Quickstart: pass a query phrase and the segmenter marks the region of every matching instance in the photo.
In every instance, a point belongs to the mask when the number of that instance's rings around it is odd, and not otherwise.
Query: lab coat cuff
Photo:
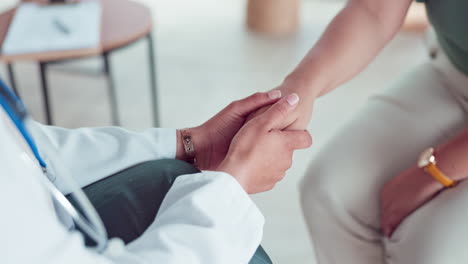
[[[237,180],[231,175],[227,173],[218,171],[202,171],[202,173],[185,175],[178,177],[173,185],[183,185],[193,181],[193,182],[197,182],[211,181],[219,188],[217,194],[219,198],[223,197],[223,199],[231,201],[230,207],[234,210],[247,208],[251,221],[259,226],[263,227],[265,220],[263,215],[256,205]]]
[[[247,194],[232,176],[223,172],[204,171],[199,173],[178,176],[161,205],[155,220],[142,236],[127,245],[127,249],[149,263],[184,263],[188,262],[193,263],[228,263],[233,264],[248,263],[254,254],[261,241],[263,234],[264,217]]]
[[[205,186],[203,193],[197,192],[194,196],[194,200],[207,205],[214,217],[216,214],[217,226],[224,226],[223,231],[229,238],[229,242],[225,244],[230,246],[229,252],[234,252],[238,259],[231,263],[248,263],[254,254],[260,243],[263,236],[263,230],[265,219],[261,212],[250,197],[234,177],[224,172],[212,171],[202,171],[202,173],[186,175],[177,178],[173,186],[181,192],[184,185],[188,186],[202,184]],[[210,185],[205,185],[208,181]]]
[[[162,145],[161,149],[156,150],[161,157],[171,159],[175,159],[176,157],[177,145],[177,136],[176,129],[170,128],[156,128],[154,129],[158,131],[155,134],[157,138],[157,142],[162,142],[166,143]]]
[[[231,195],[236,198],[238,205],[243,207],[245,206],[250,208],[253,220],[254,218],[258,224],[259,222],[263,226],[265,219],[263,215],[259,209],[250,197],[248,193],[247,193],[236,179],[231,175],[227,173],[218,171],[202,171],[203,174],[208,177],[215,177],[222,178],[222,182],[224,183],[225,189],[226,191],[229,190]]]

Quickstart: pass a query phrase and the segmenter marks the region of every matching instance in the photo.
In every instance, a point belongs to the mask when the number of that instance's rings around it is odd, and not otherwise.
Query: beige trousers
[[[315,249],[319,264],[457,264],[468,263],[468,182],[463,182],[454,189],[446,190],[407,218],[398,228],[391,239],[383,238],[380,230],[379,217],[379,192],[384,184],[405,169],[414,165],[420,152],[427,147],[438,145],[466,127],[468,104],[468,77],[456,70],[444,53],[438,50],[435,58],[428,57],[428,61],[411,71],[389,88],[371,97],[365,107],[331,139],[325,147],[313,160],[300,186],[303,211]]]

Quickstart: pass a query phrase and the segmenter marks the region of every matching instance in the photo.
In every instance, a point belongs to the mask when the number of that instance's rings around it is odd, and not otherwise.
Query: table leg
[[[112,120],[113,125],[118,126],[120,126],[120,120],[118,112],[118,106],[117,97],[115,89],[115,84],[112,75],[111,66],[109,57],[110,53],[106,52],[101,56],[103,57],[104,65],[104,72],[106,76],[108,85],[108,91],[110,99],[111,112]]]
[[[148,41],[149,63],[151,87],[151,100],[153,112],[153,125],[154,127],[158,127],[160,126],[159,119],[159,114],[157,102],[158,99],[157,94],[157,82],[155,56],[154,47],[154,43],[152,35],[150,32],[147,36]]]
[[[19,95],[16,84],[16,80],[15,79],[13,65],[11,63],[7,63],[8,74],[11,87],[15,94],[19,97]]]
[[[51,108],[49,100],[49,91],[47,76],[47,63],[45,62],[39,62],[41,85],[43,96],[43,101],[45,113],[46,120],[46,124],[51,125],[53,125],[53,121],[51,112]]]

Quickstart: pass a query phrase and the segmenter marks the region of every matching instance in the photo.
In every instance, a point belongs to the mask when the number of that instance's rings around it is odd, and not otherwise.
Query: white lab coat
[[[159,264],[231,264],[247,263],[260,243],[264,221],[262,215],[248,196],[233,177],[225,173],[205,171],[201,173],[182,176],[177,179],[163,202],[156,218],[144,234],[126,246],[120,253],[113,255],[100,255],[88,249],[84,246],[81,234],[69,231],[58,218],[48,191],[41,184],[39,177],[45,177],[27,145],[2,108],[0,110],[0,263],[5,264],[39,263],[64,264],[144,263]],[[36,136],[43,132],[48,141],[37,142],[39,149],[46,144],[54,144],[60,151],[61,158],[81,187],[87,185],[128,167],[145,161],[164,158],[175,158],[176,144],[176,134],[174,129],[150,129],[142,133],[133,133],[117,127],[75,129],[71,130],[46,126],[36,123],[31,133]],[[69,192],[61,181],[60,175],[56,175],[55,184],[64,194]],[[49,169],[53,171],[54,165],[44,157]]]

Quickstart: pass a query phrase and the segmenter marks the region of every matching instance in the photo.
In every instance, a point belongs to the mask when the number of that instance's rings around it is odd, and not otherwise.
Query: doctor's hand
[[[277,102],[266,111],[251,120],[244,125],[233,139],[227,155],[217,170],[230,174],[237,180],[247,193],[252,194],[267,191],[273,188],[277,182],[283,178],[286,172],[292,165],[293,150],[307,148],[312,145],[312,139],[310,135],[307,131],[282,131],[291,124],[291,116],[298,104],[299,98],[295,93],[283,98]]]
[[[215,170],[224,159],[234,136],[244,124],[248,115],[254,111],[264,106],[273,104],[279,100],[281,96],[281,92],[277,90],[266,93],[256,93],[244,99],[235,101],[230,104],[212,118],[203,124],[195,128],[191,128],[192,140],[195,151],[195,156],[197,160],[197,167],[202,170]],[[178,131],[179,135],[179,145],[180,153],[184,153],[181,141],[180,131]],[[182,159],[184,158],[177,155]]]

